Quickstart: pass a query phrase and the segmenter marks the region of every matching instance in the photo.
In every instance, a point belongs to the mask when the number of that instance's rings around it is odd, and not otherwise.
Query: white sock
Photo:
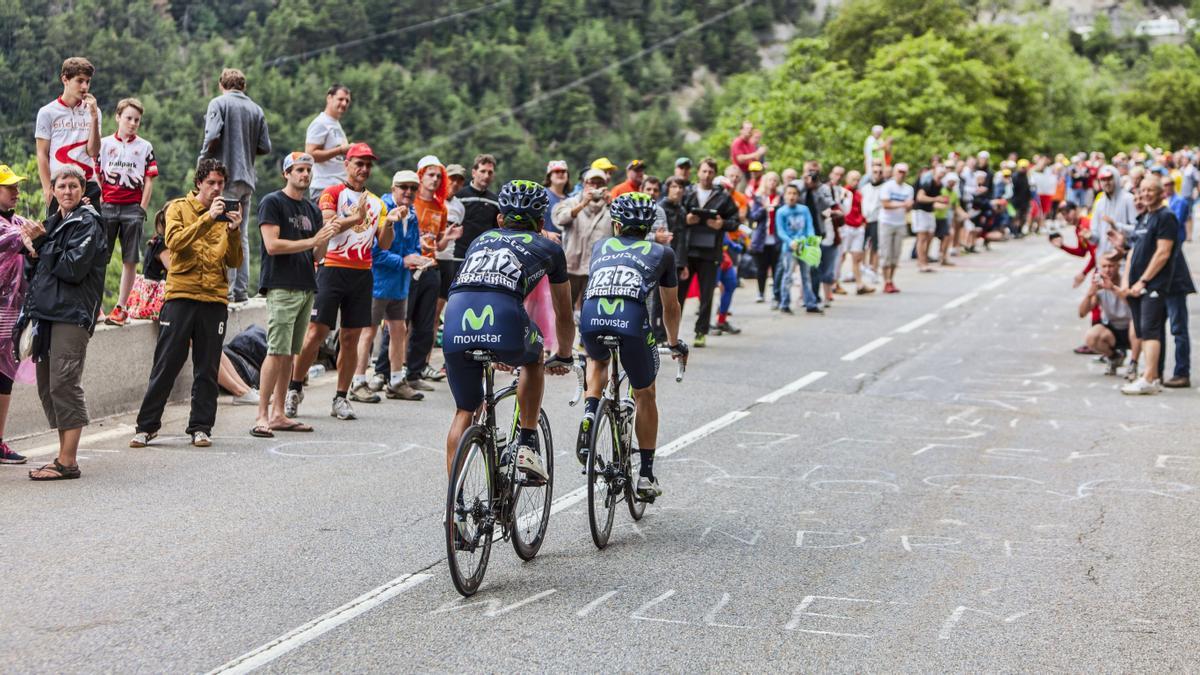
[[[390,375],[390,385],[394,387],[398,385],[403,382],[405,373],[402,369],[401,371],[392,371]]]
[[[351,388],[356,387],[361,384],[365,385],[367,382],[367,377],[364,375],[354,375],[352,379],[352,383]]]

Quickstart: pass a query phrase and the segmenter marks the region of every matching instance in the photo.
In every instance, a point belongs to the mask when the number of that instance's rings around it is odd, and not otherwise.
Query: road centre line
[[[950,301],[943,305],[943,309],[952,309],[968,303],[978,297],[978,292],[969,292]]]
[[[774,403],[784,397],[789,395],[826,376],[828,373],[824,371],[813,371],[791,383],[763,396],[756,401],[759,403]]]
[[[928,313],[894,330],[893,333],[905,334],[909,333],[918,328],[938,318],[937,313]]]
[[[320,617],[313,620],[211,671],[208,675],[223,674],[241,674],[248,673],[311,641],[385,602],[429,580],[433,575],[429,573],[417,573],[404,575],[366,593]]]
[[[872,351],[887,344],[894,339],[890,337],[880,337],[840,357],[842,361],[854,361]]]
[[[1003,285],[1009,281],[1009,277],[1006,275],[998,278],[981,286],[978,290],[982,292],[993,290]]]

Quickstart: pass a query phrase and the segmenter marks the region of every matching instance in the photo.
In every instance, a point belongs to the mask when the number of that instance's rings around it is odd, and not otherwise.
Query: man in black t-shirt
[[[1128,264],[1128,300],[1132,313],[1136,334],[1142,342],[1143,360],[1146,366],[1143,376],[1122,388],[1122,394],[1137,395],[1157,394],[1160,387],[1160,356],[1164,335],[1164,325],[1167,317],[1166,300],[1173,274],[1172,264],[1174,250],[1178,243],[1179,224],[1172,212],[1162,204],[1163,189],[1158,175],[1147,175],[1139,187],[1138,197],[1147,210],[1135,227],[1133,236],[1135,243]]]
[[[268,319],[267,355],[260,374],[260,397],[257,420],[250,434],[256,437],[273,437],[273,431],[312,431],[311,427],[288,418],[284,412],[284,401],[294,358],[303,345],[317,288],[314,262],[323,257],[330,238],[337,233],[335,226],[322,224],[322,215],[315,205],[305,197],[312,179],[313,159],[308,153],[292,152],[284,158],[282,166],[286,183],[283,188],[266,196],[259,204],[258,221],[262,236],[262,259],[259,289],[267,297]],[[269,405],[273,398],[276,403],[273,411]]]

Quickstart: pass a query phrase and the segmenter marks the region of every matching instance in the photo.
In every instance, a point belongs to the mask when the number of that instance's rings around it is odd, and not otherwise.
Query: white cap
[[[417,171],[418,173],[429,166],[437,166],[442,167],[444,166],[440,160],[434,155],[426,155],[419,160],[417,167]]]
[[[395,173],[392,180],[392,185],[410,184],[419,184],[420,182],[418,175],[414,172],[410,170],[400,170]]]
[[[881,133],[884,131],[884,127],[881,125],[874,125],[871,130],[872,133]]]
[[[990,154],[989,152],[985,150],[981,150],[978,154],[978,158],[986,159],[990,158]]]

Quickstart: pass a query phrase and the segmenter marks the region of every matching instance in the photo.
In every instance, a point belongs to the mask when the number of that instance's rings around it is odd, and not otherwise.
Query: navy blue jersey
[[[592,252],[585,298],[628,298],[644,303],[656,286],[672,288],[678,285],[675,257],[672,248],[633,236],[609,237],[596,243]]]
[[[469,289],[507,292],[523,300],[543,277],[548,277],[551,283],[563,283],[568,281],[564,251],[561,246],[538,234],[528,231],[503,228],[490,230],[477,237],[468,248],[457,275],[450,288],[450,293]]]

